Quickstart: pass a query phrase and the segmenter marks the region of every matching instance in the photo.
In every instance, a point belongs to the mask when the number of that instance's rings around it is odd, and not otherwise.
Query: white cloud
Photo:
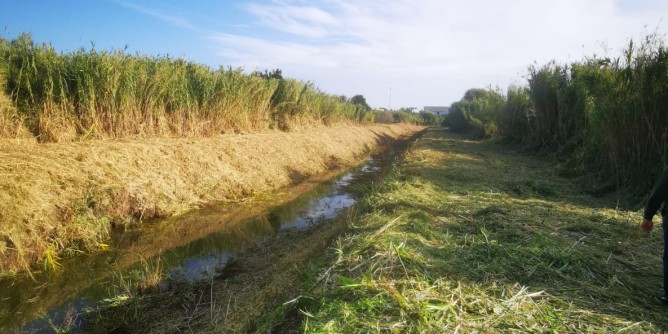
[[[317,7],[292,5],[288,3],[277,3],[271,6],[255,4],[250,4],[246,6],[247,10],[258,18],[261,25],[278,30],[299,36],[314,38],[323,38],[335,31],[333,29],[337,24],[337,20],[327,12]]]
[[[266,64],[292,64],[307,63],[311,66],[337,68],[338,66],[326,57],[318,57],[323,49],[316,47],[302,44],[286,42],[274,42],[256,38],[235,35],[223,33],[216,33],[211,36],[212,40],[220,44],[220,54],[224,57],[232,60],[231,65],[235,67],[242,67],[250,69],[266,69],[273,68]]]
[[[499,85],[503,89],[513,82],[522,82],[527,67],[533,63],[543,64],[552,59],[562,62],[576,61],[593,54],[604,52],[603,46],[609,47],[611,55],[617,56],[630,38],[639,39],[656,28],[663,34],[667,29],[661,19],[668,19],[668,1],[650,0],[516,0],[498,1],[478,0],[458,1],[436,0],[401,0],[387,1],[365,0],[273,0],[268,2],[255,2],[242,6],[253,18],[248,35],[236,35],[224,32],[207,33],[223,62],[244,67],[249,70],[281,68],[286,75],[316,82],[321,88],[333,94],[364,94],[372,106],[388,106],[390,86],[392,88],[392,107],[449,104],[460,99],[467,88]],[[191,26],[189,22],[143,9],[136,9],[186,27]]]

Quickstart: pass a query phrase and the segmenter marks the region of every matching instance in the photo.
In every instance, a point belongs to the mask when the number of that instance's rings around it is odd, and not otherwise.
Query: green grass
[[[596,199],[579,191],[577,179],[559,178],[557,165],[506,149],[492,143],[468,141],[440,130],[432,130],[417,142],[394,173],[363,200],[347,234],[339,238],[326,263],[304,269],[303,282],[310,303],[296,307],[302,314],[301,331],[309,333],[348,333],[371,332],[411,333],[474,332],[660,332],[668,323],[668,310],[653,300],[661,291],[661,257],[662,241],[660,228],[652,234],[643,234],[636,228],[641,213],[614,209],[614,199]]]

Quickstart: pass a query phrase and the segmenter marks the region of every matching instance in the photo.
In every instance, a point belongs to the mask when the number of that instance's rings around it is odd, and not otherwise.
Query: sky
[[[534,64],[540,66],[552,60],[562,63],[574,62],[593,55],[618,57],[631,39],[638,41],[655,32],[665,40],[668,29],[668,0],[465,0],[312,0],[219,1],[209,0],[186,1],[178,0],[4,0],[0,14],[3,39],[14,38],[21,33],[31,33],[35,42],[50,43],[57,51],[68,52],[82,48],[119,49],[134,53],[180,57],[216,68],[223,66],[240,67],[248,71],[280,68],[285,77],[311,81],[326,93],[349,96],[362,94],[371,106],[397,109],[401,107],[446,106],[461,99],[469,88],[498,88],[504,91],[510,85],[525,85],[528,66]]]

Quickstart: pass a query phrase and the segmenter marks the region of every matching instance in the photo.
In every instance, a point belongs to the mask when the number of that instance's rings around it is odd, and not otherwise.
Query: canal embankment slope
[[[340,123],[330,126],[316,126],[290,132],[275,131],[247,134],[232,134],[209,138],[164,138],[104,140],[93,140],[84,142],[42,143],[24,140],[2,140],[0,147],[0,272],[7,273],[23,269],[40,262],[49,267],[57,267],[59,257],[65,254],[104,249],[111,226],[121,226],[176,214],[212,203],[242,200],[299,182],[309,177],[358,163],[380,144],[389,140],[412,135],[423,127],[405,124],[383,125],[360,125]]]

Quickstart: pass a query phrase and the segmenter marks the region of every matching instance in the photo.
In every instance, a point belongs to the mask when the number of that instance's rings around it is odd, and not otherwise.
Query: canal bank
[[[140,221],[166,217],[218,202],[239,201],[296,183],[310,177],[355,164],[383,141],[409,135],[419,130],[417,126],[400,124],[367,126],[343,125],[310,128],[296,132],[275,132],[227,135],[215,138],[124,140],[105,140],[76,143],[39,144],[8,140],[0,142],[0,258],[0,275],[12,274],[40,263],[47,268],[58,269],[61,257],[81,252],[92,252],[105,249],[112,226],[130,226]]]
[[[355,203],[352,193],[365,187],[382,173],[394,158],[407,136],[400,135],[405,139],[397,141],[389,136],[378,141],[383,150],[361,166],[332,179],[338,173],[345,170],[343,162],[326,173],[303,177],[297,186],[286,187],[239,201],[222,203],[144,225],[130,225],[125,232],[113,228],[107,251],[62,260],[58,271],[34,272],[34,280],[27,277],[4,281],[2,310],[5,330],[28,322],[23,330],[44,329],[47,321],[52,321],[60,328],[69,321],[77,321],[71,317],[87,307],[94,307],[100,299],[126,294],[138,284],[148,286],[149,276],[170,277],[162,284],[180,284],[185,281],[192,281],[213,273],[207,269],[225,264],[234,254],[250,245],[257,245],[258,240],[273,239],[278,233],[292,235],[291,229],[307,227],[316,222],[330,220]],[[315,242],[299,249],[306,249],[319,243]],[[332,227],[326,227],[322,233],[326,234]]]

